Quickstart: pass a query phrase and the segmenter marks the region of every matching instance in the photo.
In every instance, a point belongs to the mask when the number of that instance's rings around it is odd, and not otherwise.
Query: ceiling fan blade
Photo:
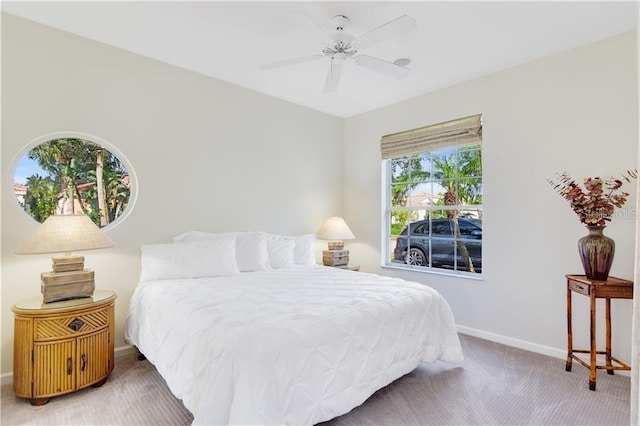
[[[356,64],[370,69],[393,77],[400,78],[404,77],[409,74],[409,69],[381,59],[374,57],[366,55],[360,55],[355,58]]]
[[[415,19],[407,15],[403,15],[364,34],[354,40],[356,44],[360,49],[365,49],[376,44],[380,43],[415,29],[417,25]]]
[[[314,32],[316,36],[320,38],[320,41],[331,46],[334,42],[333,37],[328,33],[310,16],[306,12],[299,10],[295,10],[291,12],[296,19],[300,22],[301,26],[306,29],[310,29]]]
[[[346,61],[346,56],[343,54],[335,54],[331,59],[331,65],[328,72],[323,92],[326,94],[336,92],[337,90],[340,78],[344,64]]]
[[[269,70],[282,67],[318,60],[325,57],[322,55],[313,55],[311,56],[307,56],[288,59],[274,62],[265,64],[260,67],[263,70]]]

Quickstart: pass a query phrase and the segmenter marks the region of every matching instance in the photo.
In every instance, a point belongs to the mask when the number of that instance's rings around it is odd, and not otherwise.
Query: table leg
[[[568,346],[566,364],[565,371],[571,371],[572,367],[573,341],[572,343],[572,299],[571,290],[567,281],[567,326]]]
[[[596,389],[596,344],[596,304],[595,291],[592,291],[590,297],[590,362],[589,385],[589,390],[595,391]]]
[[[50,398],[31,398],[30,401],[31,405],[36,406],[41,406],[46,404],[49,402]]]
[[[611,345],[611,299],[607,297],[605,301],[606,328],[606,366],[608,367],[612,367],[612,364],[611,356],[612,352]],[[614,376],[614,370],[612,369],[607,369],[607,373]]]

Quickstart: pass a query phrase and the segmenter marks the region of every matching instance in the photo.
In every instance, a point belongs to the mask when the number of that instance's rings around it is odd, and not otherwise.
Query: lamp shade
[[[71,215],[50,215],[29,238],[16,252],[16,254],[26,254],[57,253],[61,252],[68,253],[76,251],[105,248],[116,245],[84,214],[73,214]]]
[[[317,238],[325,240],[340,240],[352,239],[356,238],[342,217],[333,216],[327,219],[317,234]]]

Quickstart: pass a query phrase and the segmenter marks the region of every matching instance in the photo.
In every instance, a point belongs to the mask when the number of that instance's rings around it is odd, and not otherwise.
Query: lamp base
[[[61,272],[50,272],[41,274],[41,289],[44,303],[49,303],[57,301],[89,297],[93,295],[95,288],[94,272],[87,269],[81,271]]]
[[[54,272],[82,271],[84,268],[84,256],[78,256],[66,255],[64,256],[57,256],[52,258],[52,268]]]
[[[328,243],[328,249],[331,250],[343,250],[344,248],[344,241],[331,241],[329,242]]]
[[[349,262],[349,250],[323,250],[323,264],[326,266],[338,266],[347,265]]]

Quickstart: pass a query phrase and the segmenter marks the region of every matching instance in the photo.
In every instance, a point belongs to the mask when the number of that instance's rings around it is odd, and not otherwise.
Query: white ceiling
[[[340,117],[348,117],[565,50],[635,29],[637,25],[637,2],[589,1],[547,2],[442,1],[380,2],[357,1],[353,2],[221,2],[217,1],[175,2],[124,2],[14,2],[2,1],[1,7],[3,11],[279,98]],[[294,57],[319,54],[322,47],[312,28],[301,25],[293,10],[302,10],[331,32],[331,17],[340,14],[348,16],[351,22],[346,31],[356,37],[406,13],[417,20],[417,30],[368,49],[364,53],[390,61],[400,58],[411,58],[409,77],[398,80],[358,66],[351,60],[345,65],[338,91],[332,94],[322,94],[329,63],[327,59],[266,71],[259,69],[262,64]]]

